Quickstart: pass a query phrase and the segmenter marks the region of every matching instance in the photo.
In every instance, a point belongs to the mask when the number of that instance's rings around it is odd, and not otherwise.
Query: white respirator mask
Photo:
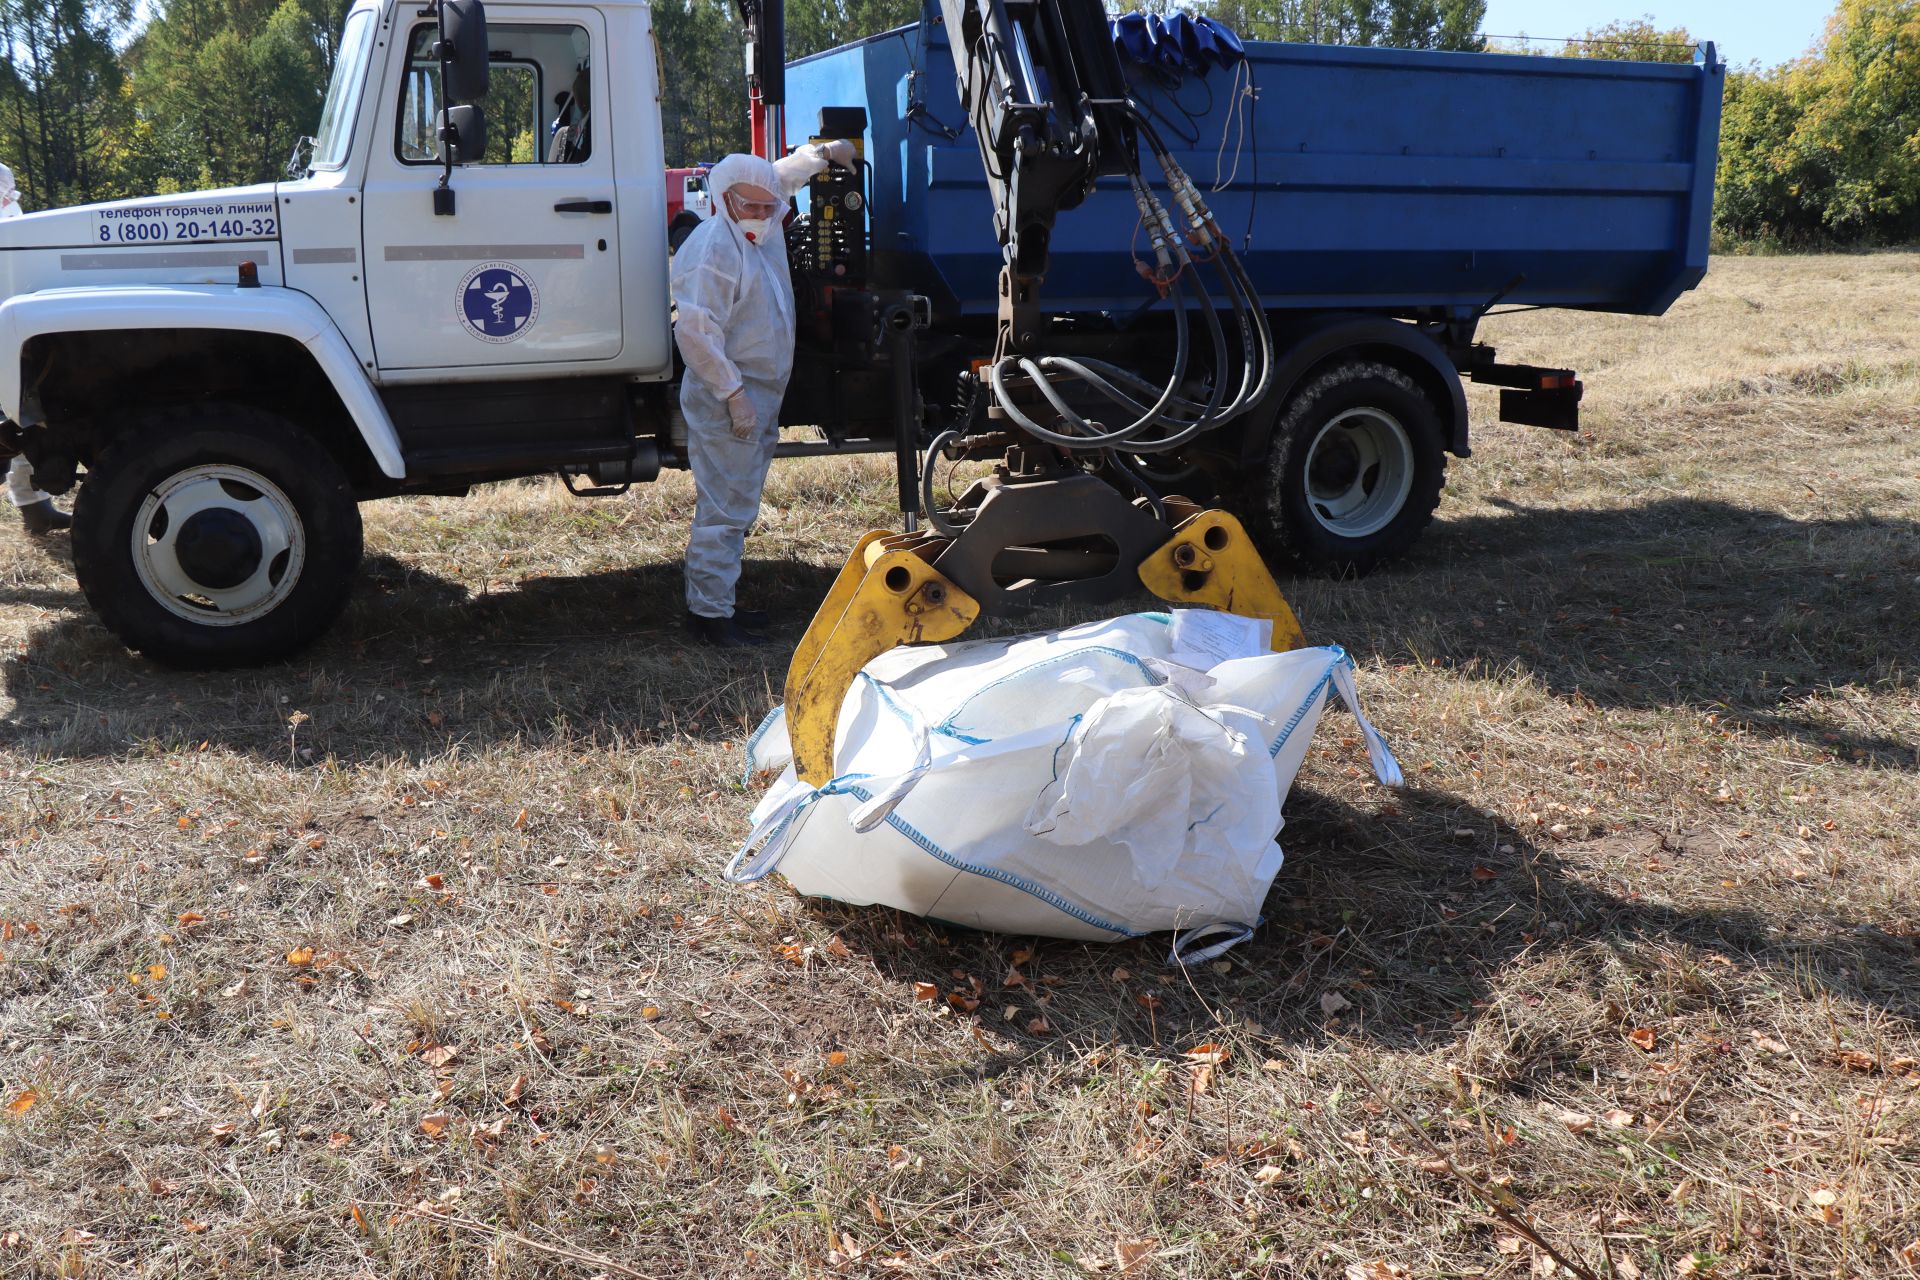
[[[735,206],[738,199],[731,190],[723,194],[728,214],[736,223],[749,242],[763,246],[770,242],[775,223],[771,217],[744,217]],[[768,205],[760,203],[748,204],[748,208],[767,209]]]

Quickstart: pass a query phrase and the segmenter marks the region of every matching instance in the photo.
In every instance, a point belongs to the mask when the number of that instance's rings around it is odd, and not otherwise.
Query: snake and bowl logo
[[[459,318],[473,336],[490,343],[505,343],[515,341],[531,329],[537,321],[540,305],[538,289],[525,271],[511,263],[495,261],[480,264],[467,273],[460,285],[456,301]]]

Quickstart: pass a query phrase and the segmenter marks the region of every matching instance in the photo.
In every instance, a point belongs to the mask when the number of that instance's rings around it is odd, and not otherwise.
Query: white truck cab
[[[349,11],[319,126],[291,181],[35,213],[0,223],[0,453],[26,452],[43,487],[61,493],[86,475],[75,505],[74,559],[81,586],[103,621],[131,646],[176,665],[215,666],[274,659],[318,635],[342,606],[361,551],[358,500],[409,492],[460,492],[473,483],[552,471],[617,486],[653,478],[669,433],[667,383],[674,375],[657,62],[648,5],[627,0],[519,0],[482,12],[478,0],[363,0]]]

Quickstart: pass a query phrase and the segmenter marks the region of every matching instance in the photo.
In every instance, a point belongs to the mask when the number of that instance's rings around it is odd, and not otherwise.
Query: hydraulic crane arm
[[[1276,651],[1303,645],[1302,630],[1238,519],[1150,489],[1135,460],[1173,452],[1259,403],[1271,380],[1273,341],[1258,296],[1194,184],[1132,102],[1100,0],[937,0],[952,48],[960,100],[977,138],[1003,258],[995,348],[973,388],[986,411],[934,439],[921,466],[906,443],[921,423],[899,421],[903,496],[914,471],[928,477],[937,451],[955,459],[1001,457],[993,473],[943,510],[922,489],[930,531],[900,534],[868,533],[845,565],[795,653],[786,682],[788,722],[798,777],[820,787],[834,775],[834,738],[845,691],[865,663],[897,644],[954,640],[980,616],[1003,616],[1048,603],[1110,601],[1145,587],[1161,598],[1270,619]],[[1094,357],[1044,355],[1049,332],[1040,298],[1056,216],[1079,205],[1099,178],[1112,175],[1128,180],[1158,267],[1142,270],[1171,311],[1170,362],[1157,383]],[[1153,151],[1179,224],[1141,171],[1141,144]],[[1210,263],[1232,311],[1224,322],[1200,274]]]
[[[1092,189],[1096,177],[1135,170],[1135,129],[1122,110],[1128,90],[1100,0],[939,0],[953,52],[960,102],[976,135],[992,201],[996,230],[1004,255],[1000,296],[999,354],[1032,350],[1041,332],[1038,291],[1046,270],[1055,215],[1077,206]]]

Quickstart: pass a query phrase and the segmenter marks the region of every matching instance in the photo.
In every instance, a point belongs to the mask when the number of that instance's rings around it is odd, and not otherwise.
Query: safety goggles
[[[778,201],[750,201],[729,192],[727,198],[738,217],[752,219],[771,219],[782,207]]]

